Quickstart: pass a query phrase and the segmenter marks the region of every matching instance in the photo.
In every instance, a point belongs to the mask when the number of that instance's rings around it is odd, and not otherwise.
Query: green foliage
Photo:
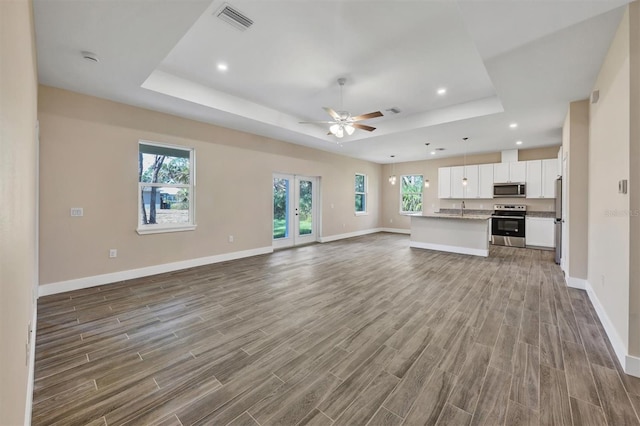
[[[401,190],[402,212],[418,212],[422,211],[422,198],[423,176],[419,175],[408,175],[406,176],[402,176],[401,183]]]
[[[146,170],[144,170],[140,178],[142,182],[164,183],[171,184],[189,184],[190,175],[189,158],[167,157],[168,161],[163,161],[160,168],[157,172],[157,178],[153,180],[154,170],[154,166],[158,163],[156,161],[148,166]],[[151,156],[151,154],[143,154],[144,157]],[[157,158],[160,156],[153,156]]]
[[[362,212],[366,211],[365,206],[365,198],[364,194],[356,194],[355,197],[355,211],[358,212]]]

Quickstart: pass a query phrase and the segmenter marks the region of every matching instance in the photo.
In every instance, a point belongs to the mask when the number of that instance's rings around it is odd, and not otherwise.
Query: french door
[[[317,241],[318,228],[317,211],[318,187],[319,179],[315,177],[281,174],[273,174],[273,248],[279,248],[290,247]]]

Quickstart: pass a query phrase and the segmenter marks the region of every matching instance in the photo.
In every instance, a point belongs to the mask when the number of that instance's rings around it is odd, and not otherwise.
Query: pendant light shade
[[[344,129],[349,136],[353,134],[355,130],[355,129],[352,125],[348,124],[349,125],[344,126]]]
[[[330,126],[330,132],[335,135],[337,135],[337,133],[340,127],[338,124],[332,124],[334,125]]]
[[[424,182],[424,186],[425,188],[429,188],[430,187],[430,183],[428,179],[427,178]]]
[[[466,177],[465,176],[462,180],[462,185],[465,186],[468,184],[468,181]]]
[[[393,162],[392,165],[392,174],[390,175],[388,180],[391,185],[395,185],[397,180],[395,173],[395,162]],[[394,161],[395,155],[391,155],[392,161]]]

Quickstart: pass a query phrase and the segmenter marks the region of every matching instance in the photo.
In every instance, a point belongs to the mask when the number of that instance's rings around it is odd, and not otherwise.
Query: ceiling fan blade
[[[340,115],[335,111],[331,108],[327,107],[323,107],[323,108],[330,116],[336,120],[340,119]]]
[[[383,114],[379,111],[375,111],[377,112],[372,112],[367,114],[363,114],[358,116],[352,117],[353,122],[354,121],[360,121],[369,119],[383,116]]]
[[[358,123],[353,123],[352,126],[359,129],[367,131],[373,131],[377,128],[374,127]]]
[[[337,122],[333,121],[302,121],[304,122],[299,122],[299,124],[334,124]]]

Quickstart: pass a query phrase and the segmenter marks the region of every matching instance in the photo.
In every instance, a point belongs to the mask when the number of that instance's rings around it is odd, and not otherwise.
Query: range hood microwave
[[[494,183],[493,192],[493,198],[526,198],[526,187],[525,183]]]

